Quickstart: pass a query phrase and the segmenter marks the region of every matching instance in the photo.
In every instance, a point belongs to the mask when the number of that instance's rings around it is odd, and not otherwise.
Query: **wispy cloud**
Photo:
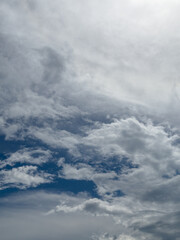
[[[39,184],[51,182],[52,180],[52,175],[51,175],[47,173],[37,171],[37,167],[35,166],[24,166],[22,167],[14,168],[11,170],[2,170],[0,174],[1,178],[1,189],[12,187],[15,187],[23,189],[30,187],[35,187],[39,185]]]

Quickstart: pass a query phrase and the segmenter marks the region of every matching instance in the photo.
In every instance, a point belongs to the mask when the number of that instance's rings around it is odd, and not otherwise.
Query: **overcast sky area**
[[[24,0],[0,0],[0,235],[2,240],[152,240],[180,240],[180,105],[180,0]]]

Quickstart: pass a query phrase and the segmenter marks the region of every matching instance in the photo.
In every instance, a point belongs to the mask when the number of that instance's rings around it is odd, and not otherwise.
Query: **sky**
[[[76,0],[0,0],[0,214],[0,233],[3,240],[138,240],[180,240],[180,122],[180,72],[179,68],[180,60],[180,2],[176,0]]]

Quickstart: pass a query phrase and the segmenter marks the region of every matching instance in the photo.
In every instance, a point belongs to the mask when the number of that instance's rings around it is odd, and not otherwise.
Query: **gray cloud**
[[[72,163],[67,163],[65,159],[59,163],[60,170],[59,176],[66,179],[87,180],[95,181],[101,200],[91,199],[87,196],[60,196],[65,203],[54,203],[59,197],[48,195],[46,203],[53,202],[49,209],[61,211],[62,215],[39,216],[41,212],[23,208],[21,212],[14,211],[9,218],[6,214],[1,217],[2,235],[5,239],[14,239],[14,235],[19,239],[60,239],[93,239],[92,232],[95,232],[94,238],[99,240],[132,239],[178,239],[179,207],[179,191],[178,187],[180,164],[179,160],[180,152],[178,143],[179,135],[179,103],[180,86],[178,81],[179,75],[179,35],[179,4],[178,0],[152,1],[132,0],[114,1],[106,0],[102,3],[95,0],[85,2],[81,0],[74,4],[73,0],[67,1],[28,0],[24,1],[12,0],[2,0],[0,4],[0,93],[0,133],[5,135],[5,140],[37,140],[54,150],[66,149],[72,158]],[[6,160],[1,162],[1,188],[11,187],[26,188],[53,181],[51,174],[38,170],[37,166],[49,160],[51,154],[49,150],[23,148],[10,155]],[[112,162],[120,165],[127,159],[120,172],[111,169]],[[113,192],[121,190],[125,193],[124,197],[113,196]],[[29,166],[14,167],[16,163],[33,164]],[[102,165],[110,167],[103,172]],[[137,168],[128,168],[132,164]],[[4,169],[10,165],[12,169]],[[29,215],[30,219],[25,218]]]
[[[112,227],[118,234],[118,227],[113,224],[111,217],[102,217],[100,216],[96,218],[92,216],[87,216],[82,213],[80,214],[71,214],[51,215],[45,216],[42,210],[53,205],[57,201],[62,200],[60,201],[66,200],[66,202],[71,201],[80,201],[82,198],[82,196],[77,197],[70,197],[63,195],[49,194],[41,192],[33,192],[28,194],[22,194],[18,196],[12,196],[11,200],[5,208],[1,208],[0,226],[1,232],[1,237],[8,240],[14,239],[14,236],[18,237],[20,240],[25,238],[29,240],[33,238],[44,239],[51,238],[54,240],[61,238],[66,240],[71,239],[91,239],[92,233],[97,233],[97,235],[101,235],[102,232],[108,231],[112,232]],[[2,207],[2,197],[0,201]],[[11,231],[7,230],[11,228]],[[9,212],[7,215],[7,211]]]

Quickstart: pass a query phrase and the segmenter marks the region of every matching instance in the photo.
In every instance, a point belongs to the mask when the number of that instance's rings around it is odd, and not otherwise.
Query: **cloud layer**
[[[179,13],[180,3],[176,0],[154,1],[130,0],[114,1],[106,0],[102,2],[94,0],[88,1],[56,0],[52,2],[45,0],[2,0],[0,4],[0,139],[0,207],[2,214],[0,218],[1,234],[3,239],[52,239],[125,240],[167,240],[172,239],[179,240],[179,210],[180,191],[178,187],[180,179],[180,153],[179,142],[180,136],[179,113],[180,98],[179,71]]]

